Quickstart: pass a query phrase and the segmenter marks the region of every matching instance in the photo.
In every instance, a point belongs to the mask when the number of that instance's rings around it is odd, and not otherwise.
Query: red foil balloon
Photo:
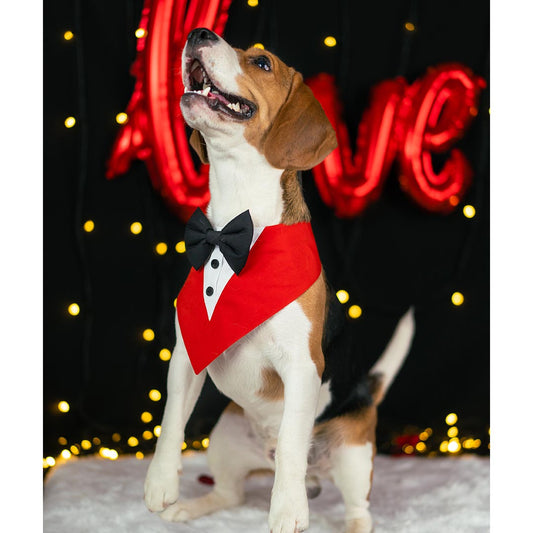
[[[316,184],[323,200],[328,206],[333,207],[338,217],[349,217],[360,214],[370,202],[375,201],[379,196],[397,150],[393,127],[406,84],[403,79],[389,80],[380,83],[372,89],[370,108],[363,114],[358,130],[355,157],[352,153],[348,130],[342,118],[342,108],[338,95],[333,76],[326,74],[321,74],[306,81],[320,102],[337,133],[338,147],[320,164],[313,169]]]
[[[399,153],[400,171],[400,185],[417,203],[429,210],[446,214],[453,211],[463,197],[471,183],[473,172],[468,160],[460,150],[452,149],[440,172],[436,172],[433,165],[432,153],[444,153],[462,136],[478,112],[479,93],[486,85],[483,79],[473,75],[469,69],[459,64],[447,64],[429,69],[425,77],[409,87],[402,102],[397,123],[397,137],[401,148]]]
[[[459,203],[471,182],[472,170],[464,155],[457,149],[453,149],[441,172],[437,173],[433,169],[432,152],[445,152],[462,136],[476,114],[481,89],[485,87],[485,82],[465,67],[455,64],[445,64],[428,70],[427,75],[409,87],[403,78],[381,82],[373,88],[368,109],[364,113],[358,130],[356,153],[353,157],[347,127],[342,119],[342,111],[333,77],[322,73],[307,81],[337,132],[338,147],[319,165],[313,169],[316,184],[325,203],[334,208],[338,217],[351,217],[361,214],[367,206],[378,198],[394,158],[398,154],[402,176],[400,180],[401,186],[419,205],[431,211],[449,213]]]
[[[205,208],[209,200],[208,169],[205,164],[197,172],[190,152],[185,124],[180,114],[179,101],[184,90],[181,78],[181,52],[190,31],[197,27],[206,27],[221,35],[226,25],[230,0],[145,0],[139,27],[145,33],[137,41],[137,56],[131,71],[136,80],[133,94],[126,110],[128,122],[122,126],[112,149],[107,167],[106,178],[113,178],[126,172],[135,158],[144,160],[154,187],[158,190],[171,208],[185,221],[197,207]]]

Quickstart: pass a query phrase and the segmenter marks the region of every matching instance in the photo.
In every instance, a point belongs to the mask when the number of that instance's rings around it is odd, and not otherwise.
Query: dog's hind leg
[[[343,444],[332,452],[332,464],[331,473],[334,481],[341,492],[345,503],[346,533],[370,533],[372,529],[372,519],[369,510],[369,495],[372,482],[374,449],[372,441],[364,444]]]
[[[215,482],[213,491],[202,497],[186,500],[181,500],[170,506],[161,514],[161,518],[170,521],[187,521],[227,508],[236,506],[244,502],[244,482],[247,476],[252,470],[270,468],[265,451],[253,437],[251,427],[241,408],[231,401],[211,433],[209,446],[207,454],[208,463]]]

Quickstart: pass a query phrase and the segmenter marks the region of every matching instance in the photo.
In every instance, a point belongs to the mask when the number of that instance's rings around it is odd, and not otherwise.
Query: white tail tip
[[[377,404],[382,400],[391,384],[399,371],[410,350],[415,331],[414,307],[411,306],[398,323],[389,342],[381,356],[371,369],[369,375],[380,375],[380,383]]]

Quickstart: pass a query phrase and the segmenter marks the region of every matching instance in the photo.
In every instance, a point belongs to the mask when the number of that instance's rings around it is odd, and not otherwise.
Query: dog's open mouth
[[[224,112],[235,118],[242,119],[250,119],[254,114],[256,109],[253,103],[243,98],[237,96],[224,93],[214,85],[201,63],[196,58],[190,65],[188,76],[188,86],[185,87],[185,94],[194,93],[205,97],[210,108]]]

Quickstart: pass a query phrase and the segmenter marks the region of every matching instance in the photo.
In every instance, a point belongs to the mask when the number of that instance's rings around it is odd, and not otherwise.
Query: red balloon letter
[[[152,183],[178,215],[186,220],[196,207],[205,207],[209,201],[208,174],[206,165],[196,171],[190,151],[184,122],[181,117],[179,101],[183,91],[181,76],[181,52],[190,31],[197,27],[206,27],[220,34],[224,29],[231,0],[145,0],[140,26],[146,34],[138,40],[136,59],[132,67],[132,74],[137,78],[134,92],[126,110],[129,120],[121,129],[112,149],[106,176],[112,178],[127,171],[133,158],[145,160]]]
[[[324,202],[335,209],[336,216],[349,217],[360,214],[370,202],[374,201],[379,197],[385,179],[390,169],[396,150],[393,125],[406,84],[402,78],[382,82],[372,89],[370,108],[363,114],[358,131],[356,155],[352,155],[348,130],[342,119],[342,111],[333,77],[327,74],[321,74],[306,81],[320,102],[337,133],[338,147],[320,164],[313,168],[315,181]]]
[[[432,159],[432,153],[445,152],[461,137],[476,115],[480,91],[486,84],[482,79],[472,74],[470,70],[463,66],[455,64],[448,64],[429,69],[428,73],[422,80],[415,82],[408,90],[399,111],[398,138],[401,148],[399,155],[401,171],[400,183],[403,189],[421,205],[431,211],[449,213],[455,208],[471,183],[473,173],[470,165],[463,153],[457,149],[453,149],[440,172],[435,172]]]

